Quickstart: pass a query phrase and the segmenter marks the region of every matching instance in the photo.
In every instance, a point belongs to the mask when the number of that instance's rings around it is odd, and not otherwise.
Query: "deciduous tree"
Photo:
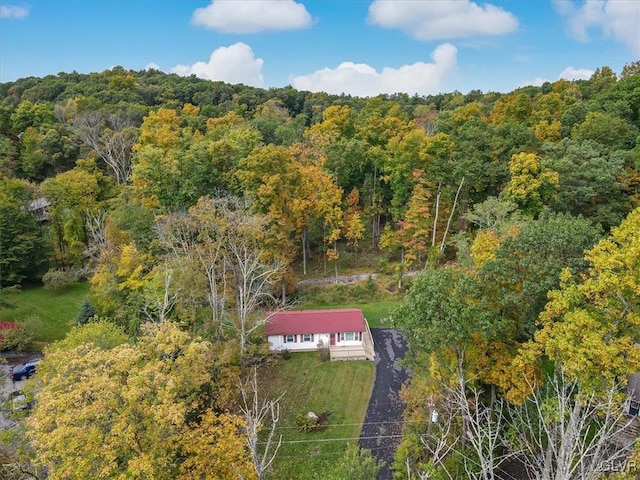
[[[243,457],[240,435],[242,420],[230,415],[218,415],[207,409],[207,403],[201,392],[209,390],[213,358],[210,344],[181,332],[177,326],[168,322],[144,325],[142,335],[136,344],[125,343],[115,346],[98,346],[90,342],[67,348],[50,348],[39,366],[39,388],[36,406],[28,421],[29,433],[36,451],[37,460],[47,466],[50,479],[122,478],[193,479],[195,473],[206,471],[215,478],[234,479],[233,464],[244,470],[248,457]],[[200,440],[193,439],[196,430]]]
[[[133,148],[137,138],[137,127],[132,117],[125,112],[108,113],[100,110],[91,110],[79,113],[74,117],[72,124],[76,135],[87,145],[93,149],[104,162],[113,174],[116,184],[123,185],[129,182],[131,175],[131,158],[133,154]]]
[[[0,288],[10,285],[18,284],[26,279],[36,279],[42,272],[42,268],[46,259],[46,243],[44,233],[37,220],[30,211],[31,196],[27,184],[20,181],[7,178],[0,174]]]
[[[530,153],[520,153],[512,156],[509,164],[510,178],[500,195],[505,201],[516,203],[524,213],[535,216],[541,212],[542,208],[554,198],[558,181],[558,173],[542,166],[537,155]]]
[[[579,382],[583,390],[590,391],[601,389],[617,383],[624,383],[626,375],[640,371],[640,350],[637,346],[638,333],[640,329],[640,311],[637,300],[640,293],[640,283],[638,277],[638,266],[640,259],[640,209],[635,209],[620,225],[612,230],[610,236],[601,241],[585,254],[588,270],[583,274],[572,274],[568,268],[563,271],[559,288],[549,293],[549,301],[540,316],[541,327],[523,353],[528,360],[542,354],[561,365],[563,371],[569,380]]]

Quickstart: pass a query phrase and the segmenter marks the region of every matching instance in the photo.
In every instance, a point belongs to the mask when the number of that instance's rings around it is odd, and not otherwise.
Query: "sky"
[[[404,93],[422,95],[474,90],[503,92],[565,78],[569,80],[589,78],[595,69],[609,65],[618,74],[624,65],[640,59],[640,0],[492,0],[489,4],[465,0],[19,0],[0,0],[0,83],[31,76],[41,77],[62,72],[96,73],[119,66],[132,71],[153,68],[167,72],[265,88],[292,86],[297,89],[367,97],[382,94]]]

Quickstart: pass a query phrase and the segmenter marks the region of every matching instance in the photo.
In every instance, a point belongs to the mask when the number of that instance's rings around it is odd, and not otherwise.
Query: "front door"
[[[334,346],[336,341],[335,339],[335,335],[336,334],[332,333],[330,335],[330,345],[333,346]]]

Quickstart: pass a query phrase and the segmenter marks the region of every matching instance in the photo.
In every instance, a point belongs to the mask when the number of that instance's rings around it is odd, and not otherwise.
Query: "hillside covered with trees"
[[[361,98],[297,91],[290,87],[267,90],[163,73],[155,70],[128,71],[120,67],[93,74],[64,73],[0,84],[0,304],[8,286],[42,284],[51,288],[84,278],[91,291],[78,315],[76,337],[51,347],[43,363],[40,395],[49,401],[28,420],[36,461],[48,466],[50,478],[75,478],[92,468],[92,478],[200,478],[202,473],[216,471],[219,478],[266,478],[268,470],[239,434],[255,418],[237,390],[266,355],[262,328],[268,311],[288,306],[301,279],[356,271],[391,275],[394,289],[407,294],[392,320],[407,336],[414,376],[403,392],[407,407],[405,433],[394,467],[396,478],[496,478],[499,469],[515,463],[546,478],[584,478],[576,473],[595,472],[618,419],[618,387],[640,368],[640,243],[640,62],[618,73],[603,65],[589,80],[549,82],[504,93],[474,91],[445,93],[426,97],[398,95]],[[73,369],[101,371],[84,390],[74,391],[86,417],[60,417],[55,392],[74,390],[68,382]],[[85,442],[108,437],[102,461],[72,466],[80,418],[90,424],[96,414],[95,432]],[[100,416],[111,407],[88,401],[105,387],[113,396],[100,400],[140,419],[136,432],[121,418]],[[205,440],[225,437],[231,443],[213,454]],[[571,428],[544,421],[542,410],[553,420],[576,419]],[[119,378],[130,387],[121,391],[111,384]],[[431,424],[433,410],[439,411],[440,423]],[[88,342],[82,331],[95,328]],[[119,450],[122,438],[131,448]],[[194,363],[198,371],[184,373]]]

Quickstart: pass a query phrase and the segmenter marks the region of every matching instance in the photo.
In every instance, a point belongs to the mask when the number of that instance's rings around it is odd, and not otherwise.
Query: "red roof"
[[[365,320],[361,310],[357,309],[336,309],[332,310],[313,310],[291,311],[283,311],[272,313],[270,318],[266,321],[265,330],[267,335],[301,334],[322,333],[357,332],[365,331]]]

